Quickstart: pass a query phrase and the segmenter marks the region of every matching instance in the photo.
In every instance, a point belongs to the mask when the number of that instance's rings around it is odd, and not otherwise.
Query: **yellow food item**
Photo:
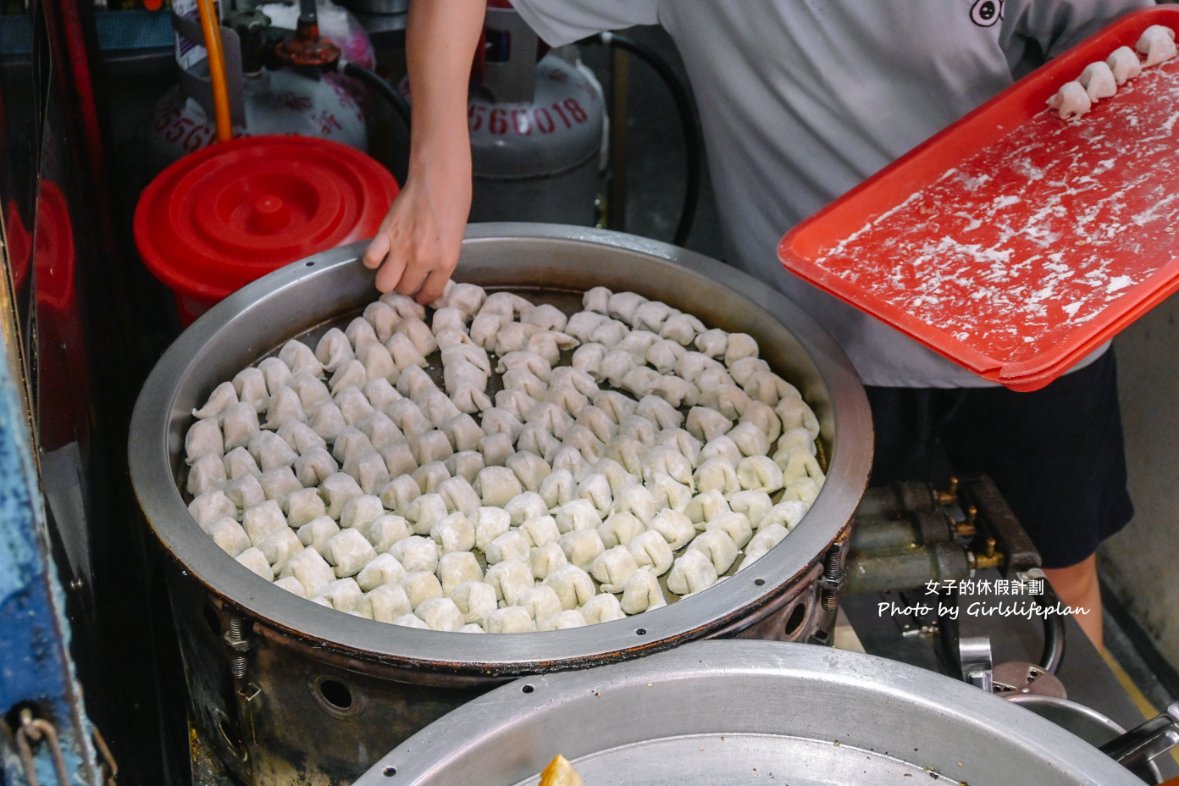
[[[540,775],[539,786],[584,786],[584,782],[568,760],[559,754],[544,768]]]

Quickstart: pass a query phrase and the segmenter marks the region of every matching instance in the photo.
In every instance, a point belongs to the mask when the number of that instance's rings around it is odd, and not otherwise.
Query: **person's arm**
[[[468,84],[473,56],[484,19],[486,0],[426,0],[411,3],[407,26],[407,68],[412,95],[412,129],[408,172],[405,184],[362,257],[366,268],[377,269],[375,284],[379,291],[414,295],[421,304],[437,300],[457,264],[472,197],[472,169],[467,120]]]

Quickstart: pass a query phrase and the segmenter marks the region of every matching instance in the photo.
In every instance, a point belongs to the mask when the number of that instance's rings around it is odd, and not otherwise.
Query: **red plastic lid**
[[[31,265],[32,237],[25,225],[15,199],[10,199],[7,204],[5,222],[5,239],[8,245],[8,258],[12,272],[14,292],[18,293],[23,289]]]
[[[216,301],[272,270],[318,252],[374,235],[399,189],[394,179],[380,164],[359,151],[333,141],[292,135],[243,137],[209,147],[180,159],[161,173],[144,189],[135,211],[134,234],[141,257],[152,273],[178,294]]]
[[[68,202],[60,187],[48,180],[42,180],[40,184],[35,232],[36,244],[35,264],[37,273],[36,297],[39,304],[63,313],[71,310],[75,297],[75,273],[76,265],[75,246]]]

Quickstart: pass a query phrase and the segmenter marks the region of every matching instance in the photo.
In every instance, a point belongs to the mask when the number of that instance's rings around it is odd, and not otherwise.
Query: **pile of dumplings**
[[[1175,41],[1176,36],[1174,29],[1161,25],[1151,25],[1143,32],[1132,49],[1128,46],[1122,46],[1113,51],[1105,61],[1097,61],[1086,66],[1076,80],[1065,83],[1048,101],[1048,105],[1063,119],[1079,117],[1089,112],[1094,104],[1105,98],[1114,96],[1118,88],[1131,79],[1140,75],[1142,68],[1155,66],[1175,58],[1179,53]]]
[[[535,304],[517,294],[452,283],[429,311],[405,296],[385,294],[345,327],[326,330],[313,347],[296,339],[214,389],[186,434],[188,510],[218,546],[260,577],[313,602],[365,618],[423,629],[488,633],[546,631],[609,621],[666,605],[669,600],[701,591],[767,553],[800,521],[822,486],[824,475],[817,453],[818,422],[795,388],[769,368],[750,335],[706,328],[697,318],[635,293],[595,288],[584,293],[582,310],[569,317],[551,304]]]

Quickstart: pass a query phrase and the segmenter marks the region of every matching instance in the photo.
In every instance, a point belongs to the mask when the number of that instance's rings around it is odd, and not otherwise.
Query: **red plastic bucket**
[[[215,303],[246,284],[282,266],[310,255],[374,235],[399,189],[394,179],[379,163],[354,149],[332,141],[291,135],[243,137],[211,146],[181,159],[164,170],[144,190],[134,212],[134,235],[140,256],[150,271],[173,291],[181,323],[188,324]]]

